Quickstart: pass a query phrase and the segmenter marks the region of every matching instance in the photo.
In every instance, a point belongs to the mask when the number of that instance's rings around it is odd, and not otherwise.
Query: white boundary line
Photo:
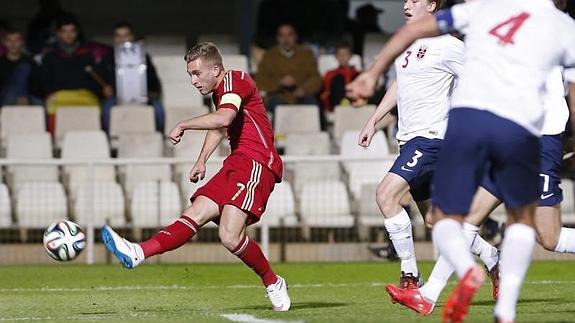
[[[224,288],[229,289],[259,289],[264,288],[260,285],[238,285],[218,286],[214,285],[198,286],[166,285],[154,285],[150,286],[136,285],[130,285],[126,286],[102,286],[91,288],[53,288],[49,287],[37,288],[0,288],[0,293],[11,292],[44,292],[48,293],[55,292],[78,292],[101,291],[125,291],[148,290],[191,290],[214,289],[220,289]],[[330,284],[290,284],[290,288],[338,288],[361,287],[381,287],[386,285],[386,283],[378,282],[372,282],[370,283],[352,283]],[[538,280],[534,281],[527,281],[523,284],[530,285],[573,284],[575,284],[575,281]],[[455,284],[451,281],[450,285]]]
[[[221,316],[231,321],[235,322],[239,322],[262,323],[302,323],[305,322],[301,320],[289,321],[284,320],[268,319],[260,319],[252,315],[246,314],[238,314],[234,313],[232,314],[222,314]]]

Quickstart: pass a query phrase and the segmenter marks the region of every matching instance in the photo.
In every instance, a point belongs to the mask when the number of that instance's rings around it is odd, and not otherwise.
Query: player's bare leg
[[[217,204],[208,198],[202,196],[198,196],[191,205],[182,214],[174,223],[166,227],[149,239],[139,244],[130,242],[120,236],[108,226],[104,226],[102,230],[102,237],[107,249],[115,255],[124,267],[130,269],[135,267],[151,256],[175,249],[186,243],[199,229],[199,228],[219,214],[219,209]]]
[[[401,261],[401,275],[400,286],[403,288],[417,288],[420,284],[419,274],[415,255],[413,237],[413,232],[410,218],[401,204],[401,200],[409,191],[409,186],[406,180],[396,174],[390,172],[384,178],[377,188],[376,201],[381,211],[385,218],[385,227],[390,236],[390,239]]]
[[[225,247],[259,275],[266,289],[267,295],[270,300],[275,311],[285,311],[289,310],[291,303],[287,290],[287,283],[284,279],[273,272],[269,263],[263,254],[259,246],[246,235],[246,229],[248,221],[248,214],[233,205],[225,205],[220,219],[219,230],[219,237],[222,243]]]
[[[508,219],[508,226],[502,243],[500,264],[501,268],[501,279],[499,296],[495,308],[495,313],[496,319],[505,322],[511,322],[515,320],[515,314],[516,306],[522,284],[530,263],[533,249],[536,241],[536,235],[534,227],[534,216],[536,205],[537,204],[533,203],[526,206],[514,209],[507,209]]]

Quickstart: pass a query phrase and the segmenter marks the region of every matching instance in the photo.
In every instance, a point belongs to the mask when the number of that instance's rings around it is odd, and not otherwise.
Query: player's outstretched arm
[[[215,150],[223,139],[225,138],[226,132],[226,128],[216,129],[208,130],[201,151],[195,164],[192,168],[190,172],[190,181],[195,183],[199,180],[203,180],[205,176],[206,168],[206,163],[211,155]]]
[[[360,133],[358,144],[363,147],[368,147],[370,144],[372,138],[376,131],[375,127],[377,123],[385,117],[397,103],[397,84],[395,80],[391,84],[389,88],[379,104],[377,108],[372,115],[368,120],[364,126]]]
[[[376,58],[375,62],[367,71],[362,73],[352,82],[346,88],[347,96],[353,100],[358,99],[363,99],[371,97],[374,93],[377,81],[382,73],[387,69],[394,59],[407,49],[414,41],[420,38],[431,37],[436,36],[440,34],[437,23],[434,16],[427,16],[411,24],[403,26],[385,45]]]
[[[229,126],[237,114],[236,109],[231,109],[223,108],[211,113],[179,122],[171,131],[169,135],[169,139],[174,145],[180,142],[183,135],[186,130],[208,130],[224,128]]]

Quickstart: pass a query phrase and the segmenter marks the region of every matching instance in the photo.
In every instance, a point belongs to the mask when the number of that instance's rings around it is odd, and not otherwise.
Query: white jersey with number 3
[[[443,32],[458,30],[465,34],[465,63],[459,78],[457,87],[452,98],[452,108],[466,107],[486,110],[520,125],[535,135],[540,135],[544,118],[543,102],[545,93],[545,80],[553,68],[558,65],[571,67],[575,65],[575,22],[568,16],[555,8],[552,0],[476,0],[468,3],[456,5],[449,9],[438,12],[436,16],[439,28]]]
[[[438,36],[440,37],[418,39],[400,56],[395,61],[395,65],[397,85],[398,127],[397,139],[405,142],[417,136],[433,139],[437,138],[442,139],[444,136],[450,104],[449,100],[453,90],[456,76],[461,71],[464,47],[463,42],[450,35]]]

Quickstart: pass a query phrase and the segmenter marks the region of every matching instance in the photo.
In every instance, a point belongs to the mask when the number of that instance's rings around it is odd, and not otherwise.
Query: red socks
[[[254,270],[261,278],[263,283],[266,287],[276,282],[277,278],[276,274],[272,270],[270,264],[263,254],[259,246],[245,235],[244,237],[240,242],[231,252],[243,261],[248,266]]]
[[[172,224],[166,227],[148,240],[141,243],[140,244],[143,250],[145,258],[178,248],[187,242],[192,236],[198,232],[199,227],[197,223],[188,216],[183,215]]]

